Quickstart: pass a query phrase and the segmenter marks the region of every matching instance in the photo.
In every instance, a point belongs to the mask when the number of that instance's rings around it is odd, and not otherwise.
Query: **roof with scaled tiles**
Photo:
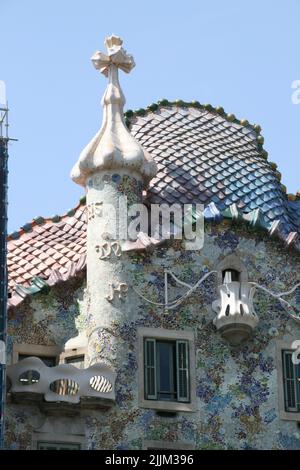
[[[300,251],[299,237],[300,231],[300,194],[287,196],[284,186],[280,182],[281,176],[275,164],[267,161],[267,153],[263,148],[263,138],[260,134],[261,128],[256,125],[252,126],[246,120],[238,121],[233,114],[226,114],[222,108],[213,108],[209,105],[201,105],[197,102],[187,103],[180,101],[170,103],[165,99],[144,109],[125,112],[126,122],[131,132],[147,151],[153,156],[158,166],[157,176],[151,181],[146,200],[150,203],[201,203],[206,207],[205,212],[206,219],[231,218],[242,218],[253,225],[259,225],[271,233],[275,233],[289,245],[293,245]],[[50,285],[62,279],[67,279],[85,266],[85,243],[86,239],[85,202],[84,197],[77,207],[61,217],[57,216],[50,219],[37,218],[8,237],[8,255],[9,289],[13,294],[9,305],[16,305],[27,295],[41,289],[46,281]]]
[[[46,280],[50,285],[58,280],[67,279],[85,266],[86,240],[85,205],[85,198],[83,198],[75,209],[71,210],[63,216],[55,216],[50,219],[44,219],[40,217],[22,227],[20,231],[12,234],[8,237],[7,249],[8,251],[7,258],[9,290],[13,295],[9,301],[10,306],[16,304],[29,293],[33,293],[43,287],[42,280]]]

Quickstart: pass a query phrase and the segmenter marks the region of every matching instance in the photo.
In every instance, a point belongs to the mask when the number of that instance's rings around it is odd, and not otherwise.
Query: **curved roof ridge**
[[[267,154],[264,150],[260,126],[252,126],[245,120],[239,121],[232,115],[227,115],[222,108],[215,108],[195,102],[188,103],[179,100],[172,102],[162,100],[146,109],[125,112],[128,127],[133,135],[154,157],[158,166],[158,173],[151,183],[146,196],[147,203],[201,203],[205,209],[205,219],[214,221],[229,219],[240,222],[245,222],[256,228],[261,228],[280,239],[286,247],[294,248],[300,253],[300,193],[294,197],[288,196],[280,182],[281,176],[275,163],[267,161]],[[82,197],[76,207],[61,216],[56,215],[49,218],[38,217],[8,236],[8,256],[9,286],[11,292],[21,293],[16,300],[20,300],[23,294],[29,294],[21,288],[31,289],[32,281],[34,292],[43,282],[33,280],[38,278],[49,284],[59,282],[70,278],[83,267],[86,241],[85,197]]]
[[[196,100],[188,102],[181,100],[170,101],[166,99],[161,99],[144,108],[140,108],[136,110],[128,110],[124,113],[127,126],[130,126],[132,117],[137,116],[143,116],[149,112],[155,111],[161,107],[173,106],[182,107],[192,107],[198,109],[204,109],[226,118],[231,123],[235,123],[254,131],[257,135],[260,154],[268,163],[274,171],[280,183],[282,175],[278,170],[278,165],[274,162],[268,160],[268,152],[263,148],[264,138],[261,133],[261,126],[257,124],[251,124],[245,119],[238,120],[233,113],[226,113],[223,107],[214,107],[209,104],[202,104]],[[65,213],[61,215],[54,215],[50,217],[37,216],[30,222],[26,223],[17,230],[7,235],[8,241],[19,238],[21,235],[30,231],[34,225],[42,225],[49,222],[58,222],[65,217],[69,217],[72,216],[80,205],[84,205],[86,201],[86,196],[82,196],[75,207],[70,209]],[[296,194],[288,193],[286,188],[282,183],[281,188],[283,193],[286,194],[287,201],[294,201],[300,198],[300,189]]]
[[[63,219],[68,217],[72,217],[80,206],[85,205],[86,201],[86,196],[82,196],[79,200],[77,204],[74,208],[70,209],[62,215],[54,215],[50,217],[46,218],[39,216],[35,217],[32,221],[27,223],[22,226],[17,230],[7,235],[7,241],[15,240],[19,238],[26,233],[30,232],[34,226],[42,226],[49,222],[58,223]]]
[[[276,173],[279,183],[282,179],[282,175],[280,171],[279,172],[277,163],[269,160],[269,153],[265,150],[264,145],[265,140],[262,134],[262,127],[258,124],[252,124],[245,118],[240,119],[235,116],[235,114],[226,112],[223,107],[219,106],[214,107],[212,104],[201,104],[198,100],[186,101],[178,99],[173,101],[163,98],[149,105],[145,108],[139,108],[135,110],[128,109],[124,114],[126,125],[130,127],[132,117],[144,117],[147,113],[156,111],[160,108],[167,107],[174,107],[202,109],[208,111],[226,119],[228,122],[242,126],[256,133],[259,154],[265,161],[266,159]],[[287,194],[287,190],[286,186],[282,184],[281,187],[283,193],[294,201],[293,197],[300,197],[300,190],[295,194]]]
[[[181,198],[181,202],[189,202],[184,193],[187,186],[196,201],[199,196],[199,202],[216,202],[221,211],[238,200],[242,209],[246,212],[261,207],[271,221],[284,216],[288,224],[287,209],[288,199],[285,186],[281,182],[282,175],[278,170],[277,164],[268,160],[268,154],[263,147],[264,141],[260,126],[251,124],[246,120],[238,120],[233,114],[227,114],[222,107],[214,108],[210,105],[203,105],[196,101],[191,102],[160,100],[159,102],[135,111],[129,110],[125,113],[127,124],[134,135],[156,159],[159,169],[157,176],[151,181],[148,193],[150,202],[159,202],[161,198],[158,191],[169,201]],[[217,191],[216,186],[221,188],[223,182],[223,187],[234,187],[228,192]],[[254,200],[255,194],[245,194],[249,189],[256,190],[256,201]],[[192,183],[186,183],[188,177]],[[198,183],[198,192],[194,189]],[[274,203],[269,204],[272,198]]]
[[[201,104],[198,100],[188,101],[179,100],[170,101],[167,99],[161,99],[151,104],[145,108],[141,108],[134,110],[129,109],[124,113],[126,120],[126,124],[129,125],[130,123],[130,118],[137,116],[143,116],[149,112],[157,111],[161,107],[170,107],[175,106],[183,108],[188,107],[199,109],[204,109],[215,114],[227,119],[228,122],[238,124],[256,132],[258,140],[258,142],[261,146],[261,150],[265,150],[262,147],[264,142],[264,138],[261,134],[262,127],[258,124],[250,124],[247,119],[239,119],[232,113],[226,113],[223,107],[219,106],[215,107],[210,104]],[[266,155],[268,153],[265,151]]]
[[[210,203],[204,210],[204,217],[206,222],[220,223],[226,221],[233,223],[246,224],[250,230],[262,230],[272,238],[276,238],[280,242],[288,249],[295,249],[299,254],[300,250],[299,237],[297,232],[290,232],[286,233],[282,228],[282,224],[280,220],[276,220],[271,223],[267,222],[259,208],[252,211],[246,214],[239,210],[235,203],[222,212],[218,210],[214,203]],[[64,273],[57,269],[49,267],[48,276],[34,275],[30,276],[30,283],[27,281],[27,285],[15,284],[11,292],[11,296],[8,301],[8,307],[13,308],[19,306],[27,297],[35,294],[43,290],[56,285],[62,282],[66,282],[79,276],[86,267],[86,254],[84,249],[77,259],[68,263],[67,268]],[[142,239],[138,236],[138,244],[133,244],[132,249],[125,249],[125,251],[147,251],[154,248],[158,244],[144,243]],[[159,245],[167,240],[161,239]]]

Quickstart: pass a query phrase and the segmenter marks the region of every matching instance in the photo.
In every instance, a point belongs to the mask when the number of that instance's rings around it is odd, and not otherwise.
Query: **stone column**
[[[125,100],[118,81],[118,67],[128,73],[134,66],[133,58],[122,49],[122,39],[112,36],[104,41],[108,49],[107,56],[97,51],[92,58],[95,67],[110,79],[102,101],[103,111],[103,123],[101,129],[83,151],[72,171],[72,179],[86,188],[87,196],[87,291],[88,350],[89,363],[105,362],[116,370],[122,359],[122,347],[115,336],[114,322],[129,322],[132,312],[132,294],[128,269],[128,255],[122,251],[122,244],[127,235],[127,218],[126,211],[133,204],[142,202],[142,191],[156,172],[156,166],[151,158],[131,135],[124,122],[123,111]]]
[[[90,299],[90,303],[88,315],[88,352],[90,364],[101,361],[107,362],[116,367],[118,362],[117,355],[117,340],[114,336],[114,321],[122,322],[130,320],[132,302],[129,300],[131,296],[129,276],[127,270],[128,262],[128,255],[121,250],[122,238],[120,231],[125,229],[126,217],[124,213],[126,209],[126,198],[140,203],[143,184],[139,175],[129,174],[123,170],[107,170],[103,172],[98,172],[89,178],[87,193],[87,215],[88,219],[87,234],[87,294]]]

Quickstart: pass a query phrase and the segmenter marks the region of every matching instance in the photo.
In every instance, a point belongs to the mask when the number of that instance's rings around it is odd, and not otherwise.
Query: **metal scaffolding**
[[[5,87],[4,82],[0,82],[0,93],[2,90],[2,96],[0,95],[0,450],[4,445],[4,416],[6,392],[6,345],[7,323],[7,266],[6,262],[7,246],[7,197],[8,159],[8,144],[10,140],[17,140],[15,139],[10,139],[8,135],[8,108],[5,95]]]
[[[7,268],[6,264],[7,212],[7,171],[8,149],[8,127],[8,110],[4,108],[0,108],[0,114],[1,118],[0,125],[0,448],[3,449],[4,433],[4,413],[6,389],[6,356],[5,352],[7,323]]]

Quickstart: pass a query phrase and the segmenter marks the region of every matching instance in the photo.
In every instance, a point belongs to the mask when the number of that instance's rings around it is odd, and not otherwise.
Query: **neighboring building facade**
[[[8,261],[10,294],[8,316],[8,386],[6,414],[6,449],[300,449],[300,367],[296,349],[300,337],[299,292],[296,288],[286,295],[300,280],[299,270],[300,196],[286,196],[276,165],[268,162],[259,128],[225,113],[223,109],[192,103],[162,101],[140,110],[123,114],[124,98],[118,82],[118,67],[128,73],[134,65],[133,58],[123,50],[121,40],[114,35],[106,40],[109,54],[96,53],[92,59],[95,67],[109,77],[109,84],[103,98],[104,114],[103,126],[82,153],[72,172],[72,179],[86,188],[86,198],[65,215],[48,219],[38,218],[8,237]],[[132,218],[120,205],[125,196],[129,205],[143,203],[152,214],[154,204],[202,204],[204,208],[204,243],[201,249],[187,249],[186,239],[155,237],[141,228],[135,240],[122,240],[120,233]],[[192,212],[194,224],[203,219],[201,214]],[[116,219],[117,237],[112,236],[114,215]]]

